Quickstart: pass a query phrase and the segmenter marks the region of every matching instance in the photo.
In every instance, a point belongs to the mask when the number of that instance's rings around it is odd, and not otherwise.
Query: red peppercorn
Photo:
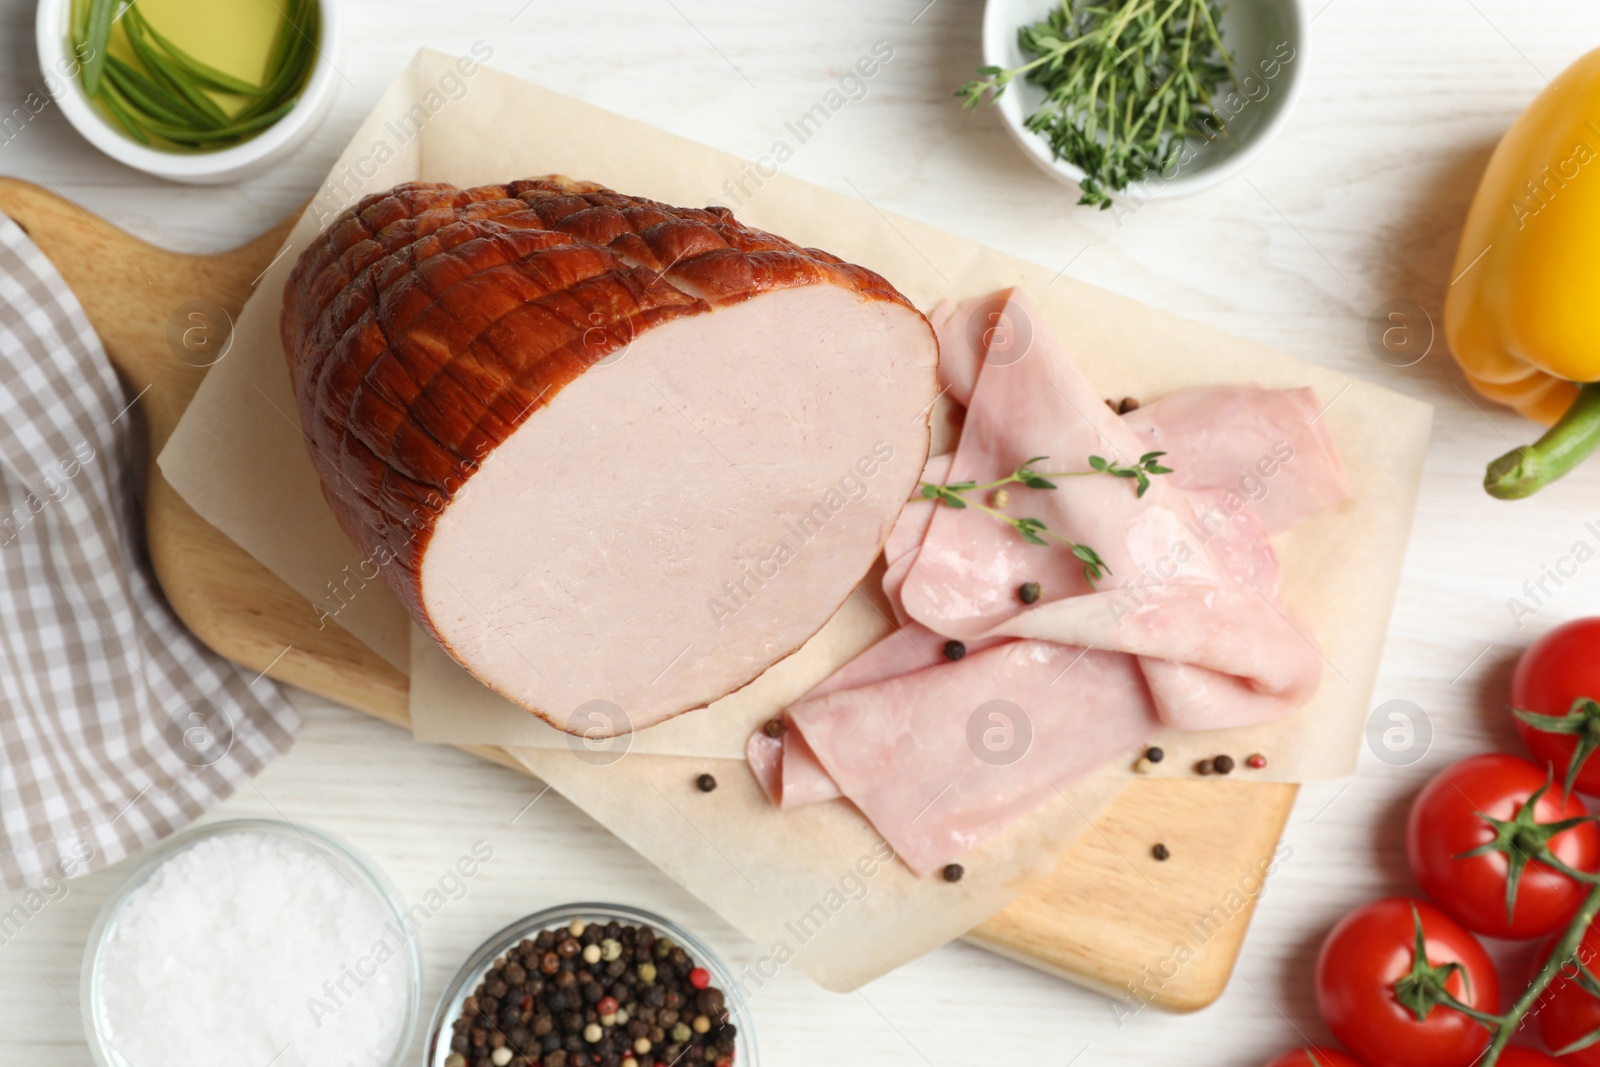
[[[708,971],[704,968],[695,967],[691,970],[688,977],[690,983],[696,990],[704,990],[710,983],[710,976]]]
[[[596,1003],[596,1010],[599,1015],[611,1015],[616,1013],[619,1006],[617,1000],[611,996],[606,996]]]
[[[1258,770],[1267,767],[1267,760],[1264,755],[1257,753],[1249,756],[1246,761],[1246,764],[1249,768]]]

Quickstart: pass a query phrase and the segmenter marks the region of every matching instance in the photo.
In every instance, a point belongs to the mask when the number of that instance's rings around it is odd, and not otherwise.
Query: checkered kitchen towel
[[[172,833],[213,806],[290,744],[300,720],[272,683],[213,654],[189,634],[166,603],[149,569],[132,492],[133,411],[82,308],[52,264],[14,222],[0,215],[0,884],[11,890],[107,865]]]

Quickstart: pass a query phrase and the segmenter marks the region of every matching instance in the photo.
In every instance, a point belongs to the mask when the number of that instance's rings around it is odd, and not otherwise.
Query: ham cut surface
[[[757,733],[749,743],[749,763],[773,802],[787,808],[842,796],[855,804],[918,874],[938,869],[1093,769],[1134,752],[1162,726],[1199,730],[1249,725],[1277,718],[1311,698],[1323,666],[1307,632],[1279,596],[1279,563],[1268,536],[1346,498],[1348,485],[1310,389],[1210,388],[1179,393],[1120,417],[1097,395],[1021,293],[1010,291],[933,312],[941,343],[941,386],[967,410],[956,452],[929,460],[924,481],[990,483],[1039,455],[1031,469],[1052,474],[1053,490],[1010,484],[1006,516],[1039,518],[1055,537],[1093,548],[1108,570],[1093,581],[1067,544],[1033,545],[983,510],[919,500],[908,505],[887,542],[884,588],[902,626],[788,709],[781,740]],[[1156,450],[1173,472],[1154,476],[1142,496],[1132,480],[1088,473],[1091,455],[1129,466]],[[1037,581],[1043,595],[1024,605],[1017,589]],[[943,651],[948,639],[961,641],[966,654],[952,662]]]
[[[927,458],[929,408],[935,393],[936,342],[927,321],[884,279],[868,270],[742,225],[725,208],[680,209],[558,176],[471,189],[416,183],[368,198],[340,217],[302,254],[286,286],[281,328],[304,435],[327,500],[343,528],[420,624],[460,663],[495,690],[560,727],[599,737],[647,726],[725,696],[797,648],[826,622],[874,561]]]

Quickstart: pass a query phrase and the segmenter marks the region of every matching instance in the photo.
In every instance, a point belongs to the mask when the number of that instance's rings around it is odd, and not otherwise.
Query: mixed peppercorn
[[[1202,776],[1231,774],[1237,765],[1233,757],[1225,753],[1214,757],[1200,760],[1193,765],[1194,772]],[[1146,775],[1152,772],[1155,764],[1162,762],[1165,757],[1163,749],[1152,746],[1136,759],[1133,770],[1137,773]],[[1261,770],[1267,766],[1267,758],[1262,753],[1253,753],[1245,758],[1244,765],[1253,770]]]
[[[539,932],[495,961],[455,1022],[446,1067],[657,1067],[662,1064],[690,1067],[731,1067],[735,1057],[736,1027],[730,1022],[724,993],[710,985],[710,973],[695,963],[681,946],[647,926],[574,922],[568,926]]]

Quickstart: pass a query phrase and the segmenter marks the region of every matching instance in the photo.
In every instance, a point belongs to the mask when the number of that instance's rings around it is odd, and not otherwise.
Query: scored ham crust
[[[603,737],[651,724],[729,693],[799,646],[828,619],[872,563],[925,462],[938,352],[931,328],[905,297],[874,272],[740,224],[726,208],[681,209],[558,176],[469,189],[415,182],[366,199],[339,217],[301,255],[287,282],[280,327],[304,435],[327,501],[343,529],[431,636],[485,683],[563,729]]]

